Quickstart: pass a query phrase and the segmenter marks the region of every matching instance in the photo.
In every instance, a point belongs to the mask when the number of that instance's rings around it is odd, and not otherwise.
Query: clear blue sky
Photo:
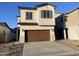
[[[17,17],[15,17],[19,15],[18,8],[16,7],[20,6],[33,7],[36,5],[42,3],[40,2],[0,2],[0,22],[6,22],[9,26],[9,27],[13,28],[17,27]],[[58,12],[69,12],[69,11],[74,9],[74,8],[79,6],[79,3],[77,1],[76,3],[72,2],[49,2],[52,4],[58,7],[56,9],[55,11]]]

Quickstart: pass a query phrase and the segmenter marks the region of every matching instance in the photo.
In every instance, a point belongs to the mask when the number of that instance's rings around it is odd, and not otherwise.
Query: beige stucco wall
[[[20,22],[25,22],[34,23],[32,22],[37,23],[37,11],[36,10],[32,10],[22,9],[20,11],[20,17],[17,19],[20,19]],[[31,20],[28,19],[27,21],[26,16],[26,12],[32,12],[33,14],[33,19]]]
[[[28,26],[24,25],[26,26],[20,25],[20,28],[22,28],[22,30],[47,30],[54,29],[54,27],[52,26],[44,26],[32,25],[33,26],[27,25]]]
[[[55,11],[55,18],[59,17],[62,13],[56,13]]]
[[[79,11],[78,9],[68,14],[67,21],[68,33],[68,35],[69,39],[74,40],[79,40],[79,13],[78,15]]]
[[[39,7],[37,10],[37,14],[39,25],[55,25],[55,10],[54,12],[55,7],[49,5],[45,5],[47,6]],[[53,12],[52,15],[53,13],[52,18],[46,18],[48,19],[44,18],[46,19],[42,18],[41,17],[41,10],[51,10]]]
[[[25,43],[23,42],[25,42],[25,33],[20,26],[20,31],[19,42]]]
[[[40,25],[55,25],[55,10],[54,12],[55,7],[48,5],[45,6],[37,8],[37,10],[33,10],[21,9],[20,12],[20,17],[18,17],[18,22],[25,22],[34,23],[38,23]],[[54,17],[47,19],[49,18],[45,19],[41,18],[41,10],[52,10],[53,14],[52,16]],[[33,14],[33,19],[31,20],[26,20],[26,12],[32,12]]]
[[[77,26],[73,26],[68,28],[68,33],[69,35],[68,36],[70,40],[79,40],[79,27]]]
[[[53,41],[55,41],[55,37],[54,30],[51,29],[50,32],[50,39],[51,43]]]
[[[68,16],[67,19],[67,23],[68,27],[73,26],[75,26],[79,24],[79,9],[76,10],[72,12],[67,15]]]

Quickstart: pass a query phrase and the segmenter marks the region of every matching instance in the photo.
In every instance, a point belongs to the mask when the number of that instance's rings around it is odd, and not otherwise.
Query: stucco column
[[[55,37],[54,30],[52,28],[50,31],[50,41],[55,41]]]
[[[64,28],[64,39],[66,39],[66,30]]]
[[[20,33],[19,42],[25,43],[25,33],[20,27]]]

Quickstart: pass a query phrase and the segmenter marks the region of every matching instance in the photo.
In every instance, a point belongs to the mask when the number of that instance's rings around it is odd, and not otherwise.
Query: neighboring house
[[[15,28],[14,28],[12,32],[16,34],[16,38],[15,41],[19,41],[19,35],[18,34],[20,33],[16,33],[19,31],[17,27]]]
[[[41,41],[53,41],[63,39],[78,40],[79,40],[79,8],[75,8],[77,9],[71,11],[68,13],[56,13],[55,10],[56,6],[52,5],[48,3],[44,3],[42,4],[37,5],[33,8],[34,7],[18,7],[20,13],[19,13],[20,15],[18,17],[18,36],[19,42],[34,42],[38,41],[36,42]]]
[[[55,13],[56,16],[54,17],[56,18],[55,21],[56,21],[55,23],[56,27],[55,25],[56,28],[55,31],[56,35],[55,35],[57,39],[64,39],[75,40],[79,40],[79,8],[77,8],[67,13]],[[56,31],[56,29],[57,29],[57,30]]]
[[[15,35],[16,36],[12,31],[14,29],[8,28],[10,27],[6,24],[8,23],[2,22],[0,22],[0,43],[9,42],[14,40],[15,39],[16,39]]]
[[[10,30],[13,35],[10,37],[14,38],[10,41],[14,42],[12,41],[17,41],[16,37],[17,39],[17,28],[12,29],[12,27]]]
[[[68,35],[69,39],[75,40],[79,40],[79,8],[77,8],[73,10],[68,13],[67,14],[68,18],[67,16],[67,23],[68,31]]]
[[[66,25],[67,21],[67,14],[63,13],[55,13],[55,39],[57,40],[64,39],[68,39],[68,29]]]
[[[55,21],[55,8],[57,8],[53,5],[46,3],[42,3],[44,4],[37,5],[33,8],[34,7],[17,7],[19,8],[20,16],[18,16],[18,24],[19,38],[19,42],[31,42],[46,41],[54,41],[55,39],[54,31]]]

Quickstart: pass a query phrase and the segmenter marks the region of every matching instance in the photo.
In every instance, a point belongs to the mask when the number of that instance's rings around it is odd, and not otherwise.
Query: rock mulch
[[[12,43],[4,43],[6,44],[2,43],[4,44],[0,44],[0,56],[21,56],[23,51],[24,44],[19,42],[14,42]]]

